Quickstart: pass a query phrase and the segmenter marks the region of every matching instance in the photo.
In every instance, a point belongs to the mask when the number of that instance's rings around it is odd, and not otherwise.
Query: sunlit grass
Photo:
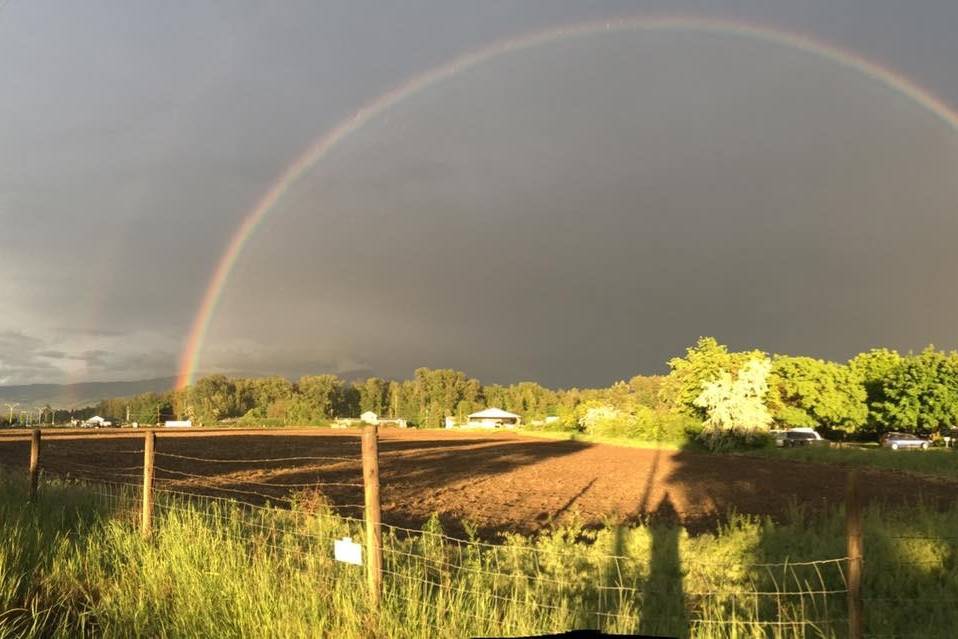
[[[621,437],[614,437],[591,435],[579,432],[530,430],[520,429],[516,431],[519,435],[566,441],[577,441],[586,443],[607,444],[623,447],[655,449],[677,451],[689,446],[680,442],[661,440],[649,440]]]
[[[931,448],[927,450],[893,450],[876,446],[868,447],[849,446],[840,448],[797,447],[793,448],[767,448],[751,451],[747,454],[774,459],[781,459],[817,463],[826,463],[907,472],[913,474],[958,480],[958,450],[947,448]]]
[[[0,637],[153,636],[180,637],[439,637],[525,635],[579,628],[692,637],[845,637],[846,605],[842,562],[801,563],[844,556],[843,514],[811,517],[797,508],[784,525],[738,515],[713,534],[691,536],[679,527],[658,524],[591,531],[572,525],[532,539],[512,535],[493,545],[455,542],[444,536],[435,519],[418,533],[386,528],[384,601],[378,616],[369,611],[363,568],[332,561],[332,540],[348,535],[361,540],[361,524],[325,510],[254,509],[218,500],[190,500],[159,494],[154,537],[145,541],[138,532],[136,494],[119,490],[99,497],[99,488],[59,483],[44,484],[39,504],[26,505],[22,483],[0,478]],[[958,583],[955,553],[958,515],[917,508],[900,512],[873,510],[866,515],[866,617],[869,632],[945,637],[958,625]]]

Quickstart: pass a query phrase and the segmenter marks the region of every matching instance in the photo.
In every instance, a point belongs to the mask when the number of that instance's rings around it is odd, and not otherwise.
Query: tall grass
[[[573,525],[533,539],[511,535],[492,545],[470,536],[464,543],[446,537],[435,519],[416,532],[386,527],[384,541],[384,601],[378,617],[369,612],[362,568],[332,561],[332,540],[349,535],[360,540],[361,523],[340,517],[326,508],[262,509],[216,500],[200,500],[159,493],[154,537],[145,541],[136,530],[136,493],[65,483],[45,483],[39,503],[26,506],[24,485],[0,475],[0,637],[154,636],[161,637],[439,637],[524,635],[580,628],[692,637],[845,637],[844,562],[802,563],[844,556],[842,513],[811,518],[797,508],[786,523],[736,516],[713,534],[691,536],[679,527],[657,524],[589,530]],[[945,637],[958,627],[958,596],[954,536],[958,536],[958,514],[919,509],[902,512],[871,510],[866,515],[866,622],[871,633]]]
[[[792,448],[780,448],[770,447],[749,451],[748,454],[775,459],[786,459],[805,462],[824,463],[898,471],[923,476],[943,477],[949,479],[958,480],[958,450],[947,448],[933,448],[926,450],[894,450],[878,447],[847,446],[839,448],[800,447]]]

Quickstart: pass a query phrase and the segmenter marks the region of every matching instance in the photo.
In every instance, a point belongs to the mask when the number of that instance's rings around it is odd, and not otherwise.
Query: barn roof
[[[490,408],[471,414],[468,416],[470,420],[475,419],[519,419],[520,416],[503,410],[498,408]]]

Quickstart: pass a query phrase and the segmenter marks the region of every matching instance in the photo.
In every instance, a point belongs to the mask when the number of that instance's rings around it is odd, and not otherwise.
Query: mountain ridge
[[[127,381],[81,382],[69,384],[38,383],[34,384],[0,386],[0,410],[6,410],[5,403],[19,403],[18,409],[39,408],[47,405],[60,409],[72,409],[86,407],[105,399],[130,396],[148,392],[167,392],[176,386],[176,376]]]
[[[102,400],[125,397],[151,392],[162,393],[174,390],[178,379],[176,375],[138,380],[125,380],[69,383],[71,384],[41,383],[0,386],[0,416],[7,413],[6,403],[18,404],[15,410],[20,410],[50,406],[57,409],[74,409],[92,406]],[[340,378],[348,382],[359,380],[374,374],[369,369],[357,369],[336,373]],[[266,374],[232,373],[223,373],[229,377],[262,377]]]

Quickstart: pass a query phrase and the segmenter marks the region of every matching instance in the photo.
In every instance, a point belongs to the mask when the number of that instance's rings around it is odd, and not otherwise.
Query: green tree
[[[386,414],[389,403],[390,384],[385,380],[373,377],[368,379],[361,383],[357,383],[356,387],[359,394],[359,413],[371,411],[381,416]]]
[[[707,418],[707,410],[695,402],[701,394],[704,384],[719,378],[723,372],[734,378],[740,368],[753,359],[766,357],[762,351],[729,352],[727,347],[718,343],[716,339],[711,337],[700,337],[695,346],[688,348],[685,358],[676,357],[668,361],[670,372],[662,383],[661,398],[668,405],[681,412],[703,419]]]
[[[462,372],[449,369],[434,369],[420,368],[415,371],[415,377],[411,389],[413,396],[412,402],[417,406],[417,417],[412,420],[422,426],[434,428],[442,427],[445,416],[454,416],[464,411],[469,412],[470,407],[478,404],[481,396],[481,386],[478,380],[469,378]]]
[[[143,424],[154,424],[173,417],[173,412],[169,394],[145,393],[131,398],[129,402],[130,417],[131,421]]]
[[[902,356],[896,351],[883,348],[876,348],[860,354],[851,359],[848,364],[849,368],[857,374],[861,380],[866,393],[866,401],[868,408],[867,425],[873,429],[879,427],[880,415],[883,404],[886,400],[883,389],[886,381],[902,363]]]
[[[271,376],[267,377],[242,380],[237,380],[237,393],[242,408],[241,412],[251,417],[266,417],[277,411],[270,410],[279,404],[284,406],[294,395],[294,385],[287,379],[280,376]]]
[[[224,375],[218,374],[199,379],[190,389],[189,397],[190,403],[188,409],[192,417],[201,423],[217,421],[237,414],[237,395],[235,383]]]
[[[945,354],[930,346],[917,356],[906,357],[884,380],[882,387],[883,400],[876,406],[876,417],[879,425],[889,429],[913,431],[920,430],[930,430],[958,425],[958,353]]]
[[[804,426],[809,427],[821,426],[848,431],[856,430],[864,424],[867,418],[866,393],[859,373],[848,366],[809,357],[778,356],[774,359],[770,383],[771,389],[769,403],[776,421],[788,427]]]
[[[556,393],[546,388],[537,383],[526,381],[511,385],[502,389],[503,403],[490,403],[486,405],[497,406],[506,410],[521,415],[525,421],[542,419],[555,411],[556,401]]]
[[[330,374],[303,376],[297,384],[297,394],[294,411],[298,421],[309,422],[343,416],[337,409],[343,409],[344,386],[343,381],[335,375]]]
[[[484,401],[486,407],[497,407],[504,410],[508,402],[506,387],[498,384],[493,384],[483,387],[482,394]]]
[[[392,417],[405,419],[413,424],[419,424],[420,420],[420,411],[418,386],[416,382],[412,380],[403,380],[405,381],[390,383],[390,413]]]
[[[635,400],[639,404],[655,409],[662,407],[661,394],[664,378],[662,375],[637,375],[630,379],[628,383],[630,387]]]
[[[389,417],[394,418],[398,418],[401,416],[400,409],[402,394],[402,383],[395,381],[390,381],[388,385],[387,394],[387,404]]]

